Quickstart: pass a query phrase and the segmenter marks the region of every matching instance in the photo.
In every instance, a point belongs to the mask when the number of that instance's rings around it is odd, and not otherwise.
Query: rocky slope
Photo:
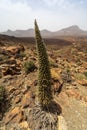
[[[37,82],[38,66],[36,49],[34,44],[26,44],[20,41],[16,42],[10,40],[7,42],[2,40],[0,43],[0,86],[4,87],[6,91],[6,96],[3,102],[0,106],[0,130],[30,130],[30,124],[33,122],[29,122],[29,116],[30,118],[29,112],[36,103],[37,95]],[[58,115],[58,130],[86,130],[87,128],[87,74],[87,44],[75,44],[74,42],[74,44],[66,46],[65,45],[60,48],[57,44],[55,45],[56,44],[47,45],[47,48],[50,62],[52,78],[52,83],[53,89],[54,101],[60,106],[61,112],[59,117]],[[32,61],[35,64],[36,68],[31,72],[27,74],[28,73],[25,73],[24,63],[28,61]]]

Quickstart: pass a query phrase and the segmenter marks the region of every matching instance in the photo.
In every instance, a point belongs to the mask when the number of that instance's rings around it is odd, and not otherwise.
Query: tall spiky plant
[[[51,77],[49,63],[48,57],[45,46],[40,33],[39,28],[35,19],[35,35],[37,48],[38,58],[39,67],[38,82],[38,100],[40,105],[44,108],[44,107],[48,107],[48,106],[51,102],[53,98],[52,95],[51,79]]]

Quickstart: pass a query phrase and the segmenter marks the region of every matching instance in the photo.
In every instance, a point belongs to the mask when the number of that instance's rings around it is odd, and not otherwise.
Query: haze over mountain
[[[58,31],[53,32],[46,30],[47,29],[41,30],[41,32],[42,36],[46,38],[55,37],[55,38],[59,36],[87,36],[87,31],[85,31],[81,29],[76,25],[74,25],[60,30]],[[8,30],[5,32],[0,33],[3,34],[10,36],[21,37],[34,37],[34,29],[30,28],[32,29],[22,30],[18,30],[12,31],[13,30]]]

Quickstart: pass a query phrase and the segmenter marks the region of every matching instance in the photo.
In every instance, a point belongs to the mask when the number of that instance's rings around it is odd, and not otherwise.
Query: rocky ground
[[[26,45],[18,42],[10,41],[7,42],[2,40],[0,43],[0,86],[3,86],[5,89],[5,98],[1,104],[0,105],[0,130],[30,130],[30,126],[29,125],[30,123],[28,119],[29,117],[29,112],[33,107],[36,103],[37,95],[37,82],[38,66],[37,55],[35,45],[28,44]],[[47,45],[47,47],[50,63],[51,69],[52,81],[54,100],[61,108],[61,112],[59,116],[58,117],[58,130],[87,130],[87,44],[79,44],[73,43],[73,44],[66,46],[62,46],[62,48],[58,47],[58,45]],[[24,68],[24,63],[28,61],[32,61],[34,63],[35,67],[31,72],[26,73],[25,66]]]

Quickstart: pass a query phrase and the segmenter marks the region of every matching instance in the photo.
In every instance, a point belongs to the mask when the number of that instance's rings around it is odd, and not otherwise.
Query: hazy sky
[[[40,29],[47,29],[52,31],[59,30],[59,29],[73,25],[77,25],[81,28],[87,30],[87,0],[0,0],[0,32],[5,31],[8,29],[14,30],[19,29],[26,29],[33,28],[34,26],[34,19],[36,18],[38,22]]]

